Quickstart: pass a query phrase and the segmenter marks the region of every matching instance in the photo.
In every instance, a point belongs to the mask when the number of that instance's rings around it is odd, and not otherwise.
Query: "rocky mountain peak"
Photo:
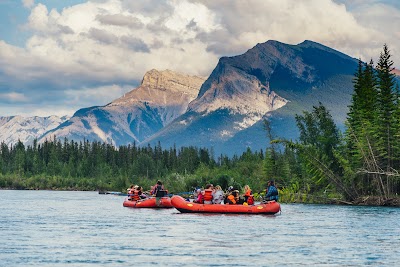
[[[127,93],[122,97],[112,102],[110,105],[119,105],[124,103],[143,102],[156,103],[168,105],[175,103],[176,97],[180,98],[183,97],[186,99],[193,100],[198,95],[199,89],[205,80],[204,78],[196,76],[192,76],[169,70],[160,71],[153,69],[145,74],[139,87]]]
[[[197,76],[192,76],[169,70],[160,71],[153,69],[145,74],[142,81],[141,86],[147,87],[164,91],[168,90],[176,92],[180,92],[196,96],[201,85],[205,79]]]

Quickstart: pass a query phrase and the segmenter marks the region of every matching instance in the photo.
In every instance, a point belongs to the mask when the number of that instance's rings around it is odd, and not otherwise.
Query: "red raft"
[[[180,196],[175,195],[171,199],[171,204],[179,211],[183,213],[217,213],[248,214],[277,214],[280,210],[280,204],[274,200],[270,202],[256,205],[236,205],[214,204],[201,204],[189,202]]]
[[[173,208],[173,207],[171,203],[171,198],[167,197],[155,198],[157,197],[151,197],[153,198],[149,198],[136,201],[134,200],[128,200],[128,198],[124,199],[123,205],[124,207],[141,208]]]

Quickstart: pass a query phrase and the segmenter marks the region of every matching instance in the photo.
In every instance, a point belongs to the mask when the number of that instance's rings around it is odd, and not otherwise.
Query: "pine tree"
[[[392,73],[393,67],[393,62],[387,45],[385,44],[379,58],[376,69],[377,69],[378,85],[378,101],[379,105],[378,114],[378,148],[381,164],[381,168],[387,172],[391,172],[393,167],[393,163],[399,156],[392,153],[395,146],[395,134],[397,130],[396,118],[394,117],[397,107],[396,108],[397,98],[396,85],[394,79],[395,75]],[[386,177],[386,186],[382,189],[387,197],[390,193],[390,180],[387,174]]]

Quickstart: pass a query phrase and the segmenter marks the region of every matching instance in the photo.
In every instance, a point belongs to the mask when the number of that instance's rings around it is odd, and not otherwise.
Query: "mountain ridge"
[[[40,139],[49,138],[54,135],[58,137],[66,137],[71,139],[80,140],[100,141],[119,145],[136,142],[140,142],[144,139],[153,134],[178,116],[185,112],[188,104],[191,100],[195,98],[200,87],[204,80],[203,78],[175,72],[169,70],[159,71],[153,69],[147,72],[144,76],[140,86],[128,92],[106,105],[80,109],[69,120],[58,127],[44,134]]]
[[[35,139],[44,133],[56,127],[65,121],[69,119],[69,116],[64,116],[60,117],[55,115],[44,117],[37,116],[27,117],[18,115],[14,116],[0,117],[0,142],[3,142],[8,145],[12,145],[18,142],[18,139],[26,145],[31,145]]]

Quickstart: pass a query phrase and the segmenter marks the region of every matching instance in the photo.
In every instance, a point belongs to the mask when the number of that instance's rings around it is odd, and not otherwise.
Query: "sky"
[[[36,0],[0,0],[0,116],[22,115],[26,117],[30,116],[71,115],[80,108],[105,105],[138,86],[146,72],[152,69],[171,70],[207,78],[216,65],[220,57],[243,54],[258,43],[274,40],[289,44],[297,44],[307,40],[312,40],[364,61],[377,60],[384,44],[388,45],[396,68],[400,68],[400,1],[396,0],[204,0]]]

